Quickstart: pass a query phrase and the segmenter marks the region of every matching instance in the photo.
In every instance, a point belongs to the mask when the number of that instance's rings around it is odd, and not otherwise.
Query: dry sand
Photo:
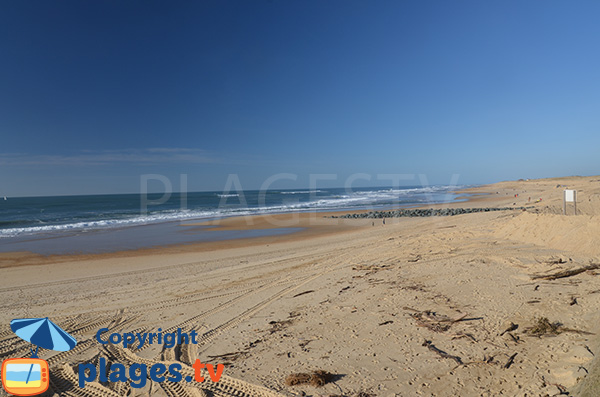
[[[14,318],[47,316],[73,334],[80,341],[73,351],[62,353],[44,351],[39,355],[51,364],[51,391],[65,395],[113,396],[124,395],[311,396],[554,396],[566,389],[584,395],[597,395],[594,384],[581,382],[588,371],[595,373],[592,359],[600,350],[596,334],[599,330],[600,278],[595,269],[555,280],[533,279],[532,275],[546,275],[600,263],[600,177],[576,177],[499,183],[468,191],[480,194],[457,207],[531,205],[536,208],[525,211],[502,211],[446,217],[404,218],[382,221],[323,219],[322,214],[278,215],[274,227],[292,218],[308,229],[292,235],[154,249],[105,255],[44,257],[21,252],[0,256],[0,352],[2,358],[27,356],[29,346],[14,336],[7,324]],[[192,360],[227,364],[222,381],[216,384],[172,383],[148,383],[144,389],[133,389],[124,383],[88,384],[84,390],[75,386],[78,362],[96,362],[100,356],[127,364],[180,361],[189,372]],[[166,349],[151,347],[143,350],[101,347],[93,337],[102,326],[118,332],[184,329],[201,333],[200,344]],[[336,375],[324,387],[285,385],[287,375],[321,369]],[[258,217],[221,220],[219,228],[273,227],[273,218]],[[578,216],[562,216],[562,185],[578,189]],[[533,335],[529,330],[541,317],[562,324],[556,333]]]

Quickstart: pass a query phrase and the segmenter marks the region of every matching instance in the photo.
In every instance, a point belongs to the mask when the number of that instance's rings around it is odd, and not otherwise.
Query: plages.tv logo
[[[19,396],[31,396],[43,393],[49,388],[49,368],[47,362],[37,356],[39,347],[50,350],[61,351],[67,351],[76,346],[77,342],[73,337],[59,327],[47,318],[40,318],[15,319],[11,321],[10,326],[13,332],[22,339],[37,346],[35,352],[31,349],[31,358],[11,358],[3,361],[1,369],[1,379],[3,387],[7,393]]]

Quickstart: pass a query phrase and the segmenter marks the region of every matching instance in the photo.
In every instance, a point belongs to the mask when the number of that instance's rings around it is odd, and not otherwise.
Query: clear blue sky
[[[287,1],[5,1],[0,4],[0,196],[138,192],[142,173],[166,174],[177,190],[178,174],[188,174],[189,190],[222,190],[229,173],[237,173],[244,188],[258,188],[272,173],[298,173],[298,180],[282,187],[307,187],[309,173],[334,173],[340,176],[329,185],[341,186],[351,173],[424,173],[433,184],[449,183],[452,174],[460,174],[459,183],[483,183],[509,179],[600,173],[600,54],[598,50],[600,3],[596,1]]]

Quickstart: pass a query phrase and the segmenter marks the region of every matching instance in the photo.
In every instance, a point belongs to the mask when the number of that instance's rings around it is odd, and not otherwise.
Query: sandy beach
[[[13,335],[8,325],[12,318],[49,317],[78,339],[77,348],[65,353],[42,351],[39,356],[49,361],[51,377],[49,395],[98,396],[140,395],[193,396],[554,396],[568,391],[577,395],[593,395],[585,375],[595,373],[593,359],[600,351],[599,334],[600,276],[600,176],[501,182],[464,191],[470,201],[435,205],[439,208],[510,207],[530,206],[527,210],[484,212],[454,216],[386,219],[331,219],[329,213],[306,213],[230,218],[210,223],[217,230],[302,227],[301,232],[276,236],[182,245],[97,255],[43,256],[24,252],[0,254],[0,353],[3,358],[28,356],[30,346]],[[226,364],[220,383],[152,382],[138,390],[123,382],[90,382],[83,390],[77,386],[77,364],[98,362],[103,356],[110,362],[135,363],[180,362],[188,375],[194,361]],[[99,344],[94,335],[102,327],[114,332],[171,332],[178,329],[198,331],[199,343],[163,348],[157,344],[139,349]],[[324,386],[288,385],[288,375],[323,370],[333,374]],[[577,214],[562,215],[562,197],[565,187],[578,190]]]

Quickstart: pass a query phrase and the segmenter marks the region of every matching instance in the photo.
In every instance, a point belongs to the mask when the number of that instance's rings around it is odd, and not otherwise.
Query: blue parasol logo
[[[46,361],[38,358],[37,354],[39,347],[50,350],[61,351],[68,351],[75,347],[78,341],[47,318],[15,319],[11,321],[10,326],[13,332],[22,339],[37,346],[35,352],[31,349],[31,358],[12,358],[5,360],[2,364],[2,383],[4,388],[8,393],[21,396],[30,396],[45,392],[49,385],[49,369]]]
[[[66,351],[70,350],[76,346],[77,342],[73,337],[59,327],[46,317],[47,318],[15,319],[11,321],[10,326],[13,332],[22,339],[31,343],[37,346],[35,353],[32,352],[32,357],[36,358],[39,347],[50,350],[61,351]]]

